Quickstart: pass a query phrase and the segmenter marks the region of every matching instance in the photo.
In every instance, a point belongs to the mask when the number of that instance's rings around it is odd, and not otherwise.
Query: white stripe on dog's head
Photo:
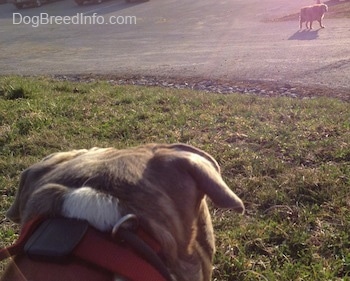
[[[83,219],[87,220],[91,225],[98,229],[102,231],[107,231],[111,230],[121,217],[119,209],[119,203],[118,199],[110,195],[99,192],[92,188],[88,187],[81,187],[65,194],[64,198],[62,214],[63,216],[72,218]]]

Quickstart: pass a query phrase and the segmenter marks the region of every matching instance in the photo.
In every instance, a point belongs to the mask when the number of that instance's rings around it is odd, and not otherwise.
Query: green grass
[[[245,202],[247,209],[246,215],[240,216],[230,211],[217,209],[211,206],[217,242],[217,253],[215,259],[214,280],[222,281],[245,280],[350,280],[350,193],[350,116],[349,103],[329,98],[302,99],[278,98],[264,98],[252,95],[232,95],[211,94],[193,91],[131,86],[112,86],[105,82],[81,83],[58,82],[45,78],[0,77],[0,246],[7,245],[17,238],[18,228],[3,218],[14,197],[21,171],[52,152],[80,148],[113,146],[119,148],[150,142],[185,142],[203,149],[215,156],[222,168],[224,179]]]

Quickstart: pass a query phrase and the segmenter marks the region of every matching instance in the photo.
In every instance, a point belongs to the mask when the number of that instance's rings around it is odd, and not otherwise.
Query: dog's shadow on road
[[[319,36],[318,31],[320,30],[312,30],[307,29],[303,30],[299,30],[293,34],[293,35],[288,38],[288,40],[314,40],[318,38]]]

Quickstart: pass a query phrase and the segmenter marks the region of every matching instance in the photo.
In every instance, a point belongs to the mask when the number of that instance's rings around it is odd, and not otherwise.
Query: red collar
[[[156,241],[140,228],[134,233],[121,228],[115,237],[124,241],[123,243],[117,242],[110,235],[101,232],[89,226],[70,254],[75,257],[96,265],[109,271],[120,275],[131,281],[170,281],[171,278],[165,266],[159,257],[160,247],[157,241]],[[11,256],[20,254],[24,252],[24,247],[27,241],[44,221],[41,217],[30,221],[22,228],[19,239],[11,246],[0,250],[0,261]]]

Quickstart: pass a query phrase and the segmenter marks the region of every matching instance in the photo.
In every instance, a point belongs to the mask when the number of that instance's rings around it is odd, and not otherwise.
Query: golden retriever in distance
[[[319,23],[321,28],[325,28],[322,24],[322,20],[326,11],[328,11],[328,6],[325,4],[316,4],[314,5],[308,6],[301,8],[300,13],[300,29],[302,29],[302,23],[306,21],[306,28],[308,29],[312,29],[312,25],[313,21],[318,21]],[[309,28],[308,23],[310,23],[310,27]]]

